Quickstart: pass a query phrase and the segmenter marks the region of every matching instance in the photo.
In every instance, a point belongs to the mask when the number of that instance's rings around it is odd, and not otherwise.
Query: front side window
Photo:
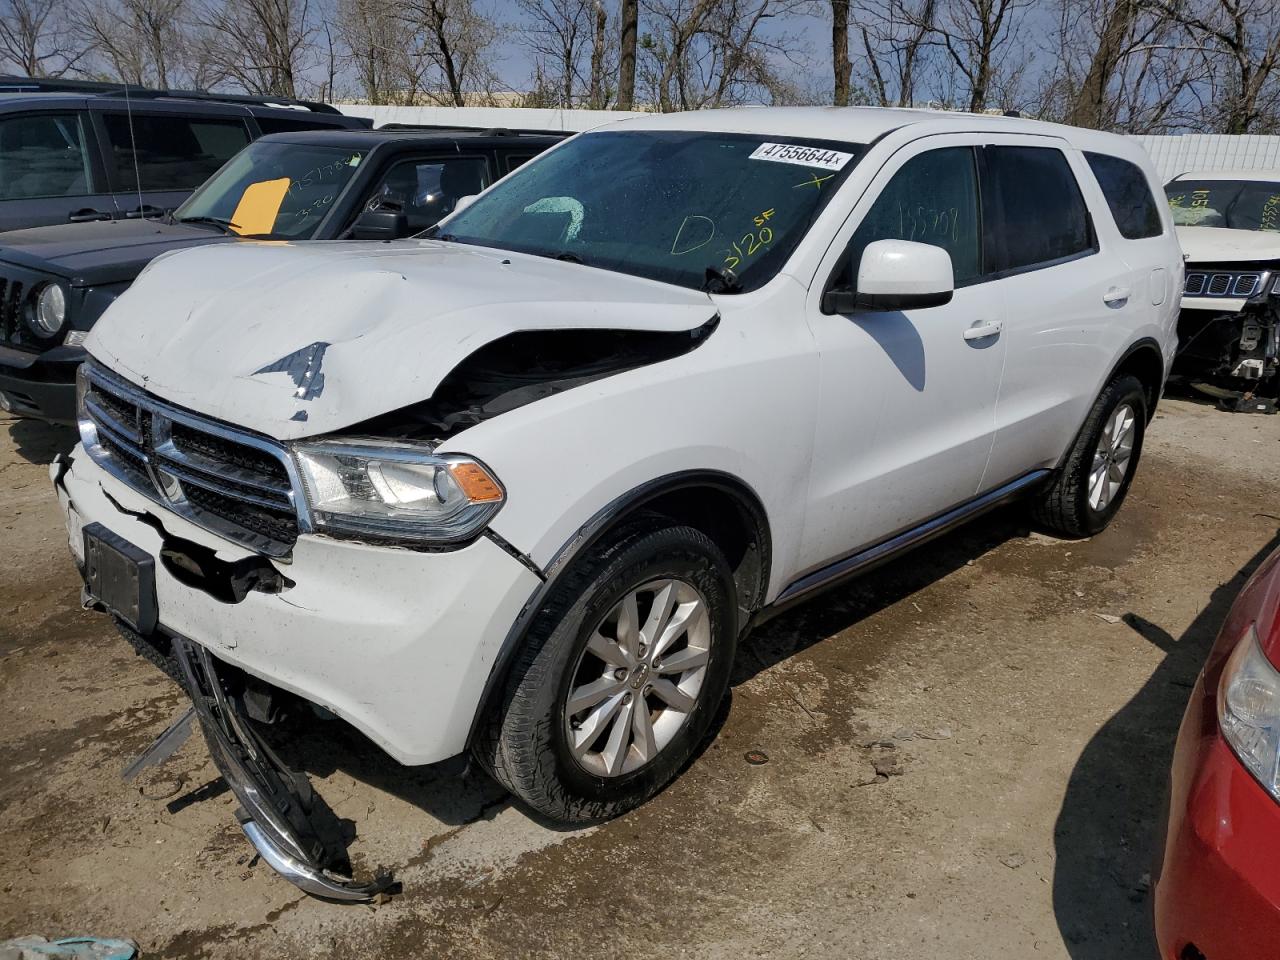
[[[1110,155],[1087,152],[1085,157],[1100,186],[1121,235],[1127,239],[1140,239],[1158,236],[1162,233],[1159,211],[1143,171],[1136,164]]]
[[[455,157],[444,159],[424,159],[401,161],[392,167],[373,191],[365,204],[368,209],[388,208],[404,211],[410,231],[415,233],[427,229],[453,210],[460,198],[480,193],[490,184],[486,160],[481,157]]]
[[[568,260],[687,287],[732,292],[757,288],[774,276],[863,153],[864,146],[846,143],[705,132],[613,131],[583,134],[527,163],[471,205],[436,227],[440,238]]]
[[[314,232],[365,160],[366,152],[349,148],[306,145],[260,140],[247,147],[179,207],[174,216],[176,220],[209,224],[212,229],[226,229],[241,235],[279,239],[308,239]]]
[[[81,114],[68,113],[9,117],[0,121],[0,200],[82,196],[91,194],[93,190]]]
[[[1186,226],[1206,226],[1258,231],[1280,231],[1280,183],[1263,181],[1223,180],[1190,180],[1178,179],[1165,186],[1166,197],[1172,210],[1174,224]]]
[[[197,119],[171,115],[128,114],[111,112],[103,115],[118,189],[125,192],[190,190],[200,185],[249,142],[248,132],[243,121]]]
[[[850,274],[868,244],[883,239],[907,240],[939,246],[951,256],[955,282],[960,285],[974,281],[982,272],[981,227],[978,185],[973,150],[967,146],[929,151],[909,159],[885,186],[859,225],[849,243],[842,273],[834,280],[837,287],[853,287],[855,278]]]
[[[991,235],[996,240],[993,266],[996,271],[1011,271],[1052,264],[1097,250],[1089,220],[1088,209],[1065,155],[1058,149],[1045,147],[992,146],[984,148],[987,175],[983,186],[989,186],[1000,216]]]

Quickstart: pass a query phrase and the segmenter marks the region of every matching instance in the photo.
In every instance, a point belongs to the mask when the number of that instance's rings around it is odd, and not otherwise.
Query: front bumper
[[[215,766],[241,805],[236,815],[247,838],[272,868],[308,894],[332,900],[354,902],[367,900],[388,889],[394,882],[389,872],[379,871],[372,880],[360,884],[328,869],[334,858],[325,848],[311,819],[313,795],[306,777],[289,770],[270,750],[232,703],[218,677],[215,662],[206,649],[176,638],[173,645]]]
[[[16,351],[5,348],[0,355],[0,408],[21,416],[74,425],[76,418],[76,394],[75,379],[78,362],[50,362],[31,358]]]
[[[1206,696],[1203,676],[1197,684],[1181,726],[1172,769],[1168,828],[1162,864],[1155,886],[1155,927],[1162,960],[1200,956],[1212,960],[1280,958],[1280,833],[1280,806],[1248,773],[1219,734],[1212,699]]]
[[[501,547],[484,537],[461,549],[438,553],[416,552],[303,535],[294,548],[291,562],[274,565],[292,585],[278,593],[250,591],[238,604],[178,579],[164,561],[155,564],[156,596],[161,629],[206,649],[213,657],[327,709],[356,727],[401,764],[426,764],[462,753],[486,682],[509,629],[541,580]],[[180,538],[211,548],[221,560],[233,562],[253,555],[168,512],[106,473],[78,447],[53,469],[58,497],[67,520],[73,554],[82,552],[79,530],[94,521],[153,556],[161,559],[162,548]]]

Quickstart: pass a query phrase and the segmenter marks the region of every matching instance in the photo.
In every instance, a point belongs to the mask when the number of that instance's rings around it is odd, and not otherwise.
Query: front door
[[[112,196],[105,183],[102,168],[93,149],[87,113],[80,111],[44,111],[0,117],[0,231],[63,223],[113,219],[116,211]]]
[[[1002,301],[985,275],[975,136],[933,137],[905,147],[884,166],[831,247],[811,287],[806,310],[820,356],[820,398],[801,564],[809,572],[971,499],[978,493],[993,441],[996,405],[1004,357]],[[948,305],[918,310],[825,314],[820,294],[834,283],[848,284],[849,265],[867,244],[878,239],[904,239],[936,245],[950,253],[957,287]]]

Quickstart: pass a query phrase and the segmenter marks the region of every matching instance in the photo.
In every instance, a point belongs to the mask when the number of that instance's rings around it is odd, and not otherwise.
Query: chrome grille
[[[17,280],[0,278],[0,341],[15,341],[19,338],[24,284]]]
[[[1245,272],[1233,271],[1214,272],[1190,270],[1186,275],[1184,285],[1184,296],[1196,296],[1218,297],[1249,298],[1254,296],[1265,287],[1270,272],[1249,271]]]
[[[211,420],[157,399],[91,362],[82,366],[80,389],[80,432],[89,455],[117,478],[173,512],[242,546],[272,556],[284,556],[292,549],[300,530],[292,462],[285,448],[270,440]]]

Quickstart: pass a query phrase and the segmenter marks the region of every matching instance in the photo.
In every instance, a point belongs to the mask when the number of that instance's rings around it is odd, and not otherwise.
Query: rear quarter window
[[[1103,154],[1086,152],[1085,157],[1100,186],[1119,231],[1124,238],[1133,240],[1159,236],[1163,231],[1157,203],[1152,194],[1145,175],[1138,165],[1119,158]]]

